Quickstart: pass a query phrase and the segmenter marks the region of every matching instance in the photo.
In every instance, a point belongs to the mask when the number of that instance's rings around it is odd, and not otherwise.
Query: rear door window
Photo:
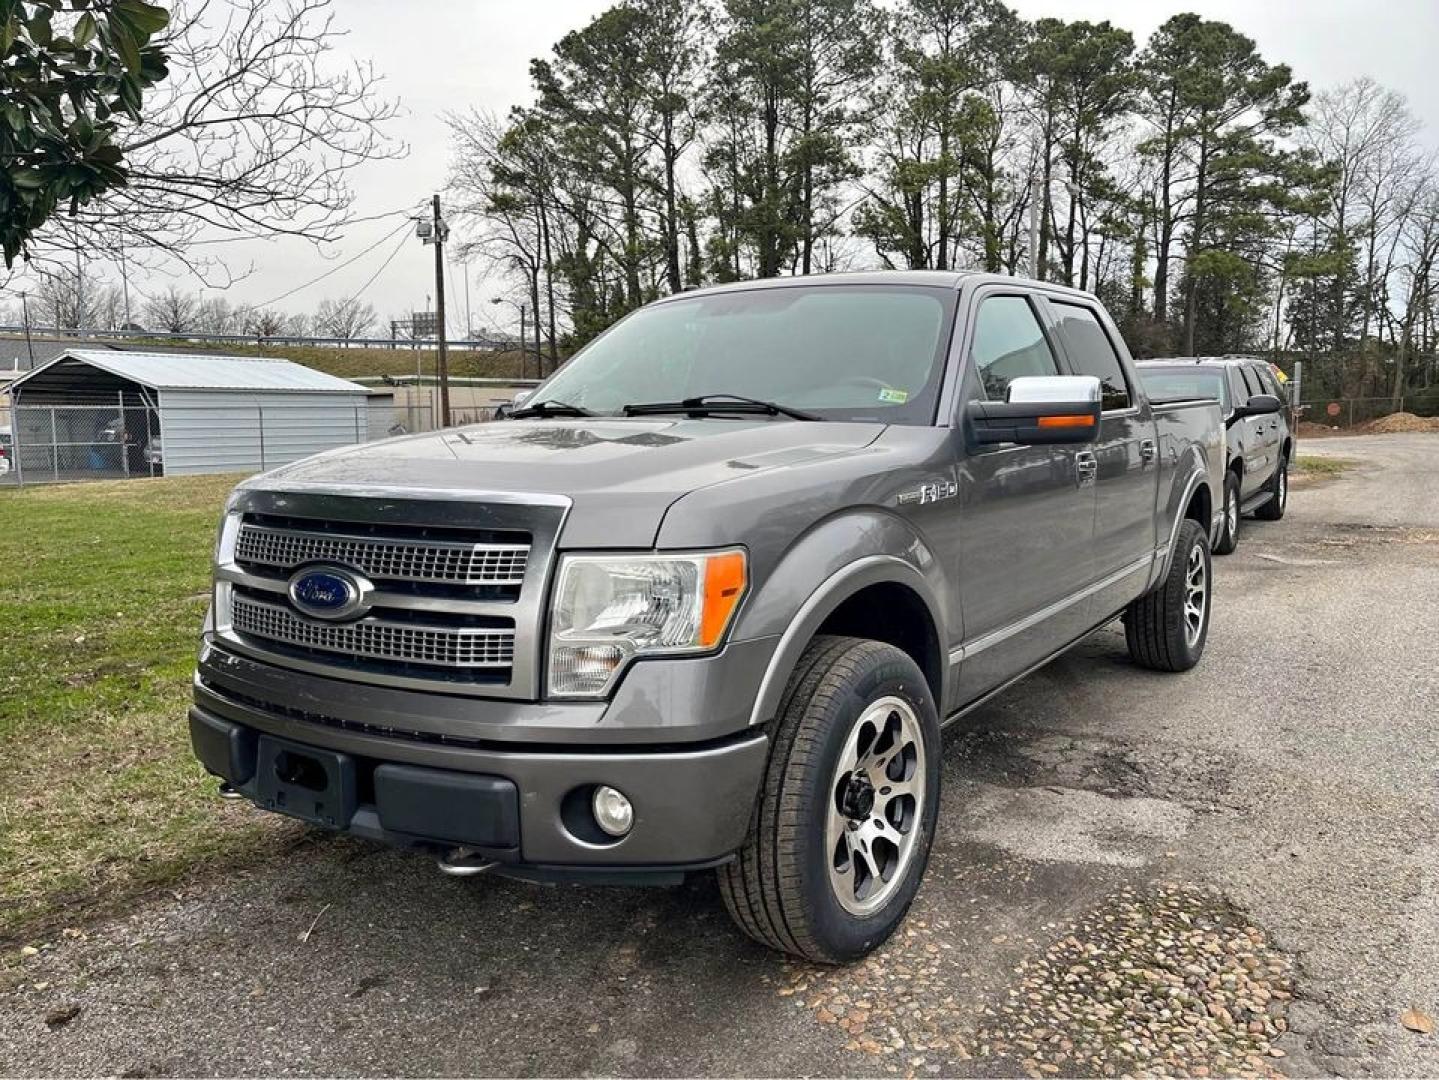
[[[1051,300],[1050,305],[1059,322],[1059,331],[1075,374],[1096,376],[1101,383],[1102,407],[1105,411],[1125,409],[1131,405],[1131,395],[1118,354],[1095,313],[1085,306]]]
[[[1029,300],[1019,295],[994,295],[981,300],[969,353],[984,399],[1005,402],[1009,381],[1020,376],[1054,376],[1060,374],[1059,367]]]
[[[1283,400],[1283,393],[1273,372],[1266,365],[1259,365],[1256,369],[1265,392]]]
[[[1247,396],[1253,396],[1264,392],[1262,385],[1259,380],[1255,371],[1247,365],[1240,367],[1241,372],[1247,391]]]

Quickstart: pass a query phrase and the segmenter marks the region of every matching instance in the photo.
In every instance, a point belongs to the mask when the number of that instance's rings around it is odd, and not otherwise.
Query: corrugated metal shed
[[[373,401],[369,388],[281,359],[73,348],[15,380],[13,402],[24,445],[58,472],[60,457],[72,462],[64,471],[80,472],[92,459],[113,473],[123,453],[126,475],[149,475],[153,458],[167,475],[253,471],[272,468],[327,449],[369,441],[396,423],[392,394]]]
[[[178,389],[231,390],[254,392],[337,392],[366,393],[366,387],[306,367],[288,360],[273,358],[193,354],[130,352],[70,348],[17,381],[19,386],[69,358],[154,390]]]

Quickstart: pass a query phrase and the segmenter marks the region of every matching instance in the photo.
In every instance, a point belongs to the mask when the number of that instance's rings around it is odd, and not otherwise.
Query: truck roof
[[[985,284],[989,283],[1020,284],[1050,292],[1092,300],[1097,300],[1093,294],[1061,285],[1017,276],[970,270],[862,270],[804,275],[795,275],[742,281],[682,291],[657,301],[661,303],[712,294],[774,288],[855,285],[906,285],[957,289],[966,284]]]

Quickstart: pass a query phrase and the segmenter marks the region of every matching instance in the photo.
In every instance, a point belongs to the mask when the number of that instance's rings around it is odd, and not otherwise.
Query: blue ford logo
[[[350,571],[339,567],[311,566],[297,571],[290,580],[288,590],[291,601],[298,610],[313,617],[330,620],[338,620],[358,616],[368,610],[368,596],[372,588],[369,582]]]

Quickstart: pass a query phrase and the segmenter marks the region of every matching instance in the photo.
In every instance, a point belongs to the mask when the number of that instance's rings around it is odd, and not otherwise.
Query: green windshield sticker
[[[898,404],[904,404],[908,399],[909,395],[908,391],[885,387],[879,391],[878,400],[883,403]]]

